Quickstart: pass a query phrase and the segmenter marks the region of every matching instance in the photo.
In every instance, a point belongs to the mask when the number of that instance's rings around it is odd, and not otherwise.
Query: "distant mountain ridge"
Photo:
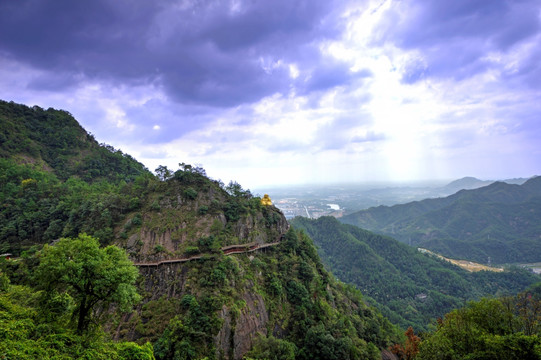
[[[482,187],[487,186],[495,182],[503,182],[508,184],[512,184],[521,185],[530,179],[526,178],[518,178],[499,180],[481,180],[474,177],[465,177],[453,181],[441,188],[442,191],[453,193],[457,192],[461,190],[470,190]]]
[[[480,180],[474,177],[466,177],[453,181],[442,188],[452,193],[465,189],[473,189],[489,185],[495,181],[487,180]]]
[[[497,182],[472,190],[461,190],[454,194],[444,198],[429,199],[392,206],[380,206],[357,212],[341,218],[342,222],[394,237],[399,240],[415,246],[424,247],[450,257],[466,259],[486,263],[489,257],[493,263],[524,262],[532,262],[541,261],[541,186],[541,177],[533,177],[520,185]]]

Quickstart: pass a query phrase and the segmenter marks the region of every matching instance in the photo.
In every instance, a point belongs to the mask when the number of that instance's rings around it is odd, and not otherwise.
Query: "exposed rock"
[[[381,359],[384,360],[399,360],[399,357],[388,350],[382,350]]]
[[[241,311],[239,318],[236,323],[234,336],[233,339],[234,352],[233,356],[234,360],[241,359],[244,354],[249,351],[254,341],[258,334],[267,335],[267,330],[266,326],[268,321],[268,315],[265,306],[264,299],[258,294],[247,289],[247,291],[242,298],[246,301],[246,306]]]
[[[217,358],[221,354],[228,359],[231,352],[232,329],[231,322],[231,315],[229,309],[224,305],[220,313],[220,317],[224,320],[223,321],[222,327],[219,332],[215,339],[215,344],[217,351]]]

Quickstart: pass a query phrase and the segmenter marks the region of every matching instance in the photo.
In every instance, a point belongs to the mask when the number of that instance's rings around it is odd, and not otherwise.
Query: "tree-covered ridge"
[[[143,304],[129,320],[119,323],[116,332],[123,339],[154,342],[157,359],[168,359],[180,354],[179,358],[221,357],[238,359],[253,346],[250,356],[258,359],[269,350],[267,344],[278,342],[285,351],[293,349],[295,358],[329,359],[332,353],[343,359],[377,358],[381,349],[396,337],[393,326],[375,310],[365,305],[358,292],[337,282],[323,268],[311,240],[304,235],[290,231],[283,215],[275,207],[262,205],[260,200],[236,183],[225,185],[207,178],[202,169],[180,163],[180,169],[173,171],[161,166],[157,171],[160,181],[155,183],[139,209],[124,220],[119,241],[139,263],[197,255],[194,261],[141,267],[144,280],[142,285]],[[226,256],[221,250],[223,246],[255,242],[260,244],[277,242],[281,244],[257,252]],[[261,333],[262,337],[255,343],[254,333]]]
[[[69,112],[50,108],[45,110],[37,106],[31,107],[0,100],[0,158],[10,158],[20,164],[24,163],[31,164],[38,169],[53,172],[59,179],[64,180],[74,176],[89,182],[100,180],[106,180],[116,182],[123,180],[128,182],[132,181],[138,176],[149,172],[146,168],[129,155],[125,154],[109,145],[98,143],[91,134],[87,133],[73,117]]]
[[[116,237],[114,229],[117,223],[129,213],[139,208],[148,186],[154,179],[153,175],[145,172],[130,183],[123,182],[113,183],[103,180],[89,183],[79,178],[71,177],[64,182],[53,173],[38,169],[28,164],[19,164],[12,159],[0,159],[0,253],[10,252],[16,255],[33,245],[46,243],[62,237],[77,237],[79,233],[86,233],[100,239],[103,244],[112,242]]]
[[[445,198],[424,200],[390,207],[384,206],[367,209],[344,217],[340,221],[394,237],[403,242],[435,251],[449,257],[487,263],[489,256],[492,263],[536,262],[541,260],[541,248],[539,244],[541,233],[541,224],[538,220],[541,216],[541,177],[535,177],[520,185],[515,185],[497,182],[485,187],[472,190],[464,190]]]
[[[432,320],[462,305],[466,301],[489,295],[516,294],[534,282],[539,281],[539,277],[521,269],[513,268],[502,273],[484,272],[470,273],[449,263],[422,253],[389,237],[378,235],[351,225],[341,224],[333,217],[324,217],[314,220],[297,217],[291,223],[296,228],[303,229],[314,240],[322,260],[331,272],[343,281],[354,285],[366,295],[376,300],[379,308],[392,322],[406,328],[412,325],[416,331],[425,330]]]
[[[200,254],[220,252],[221,248],[231,245],[254,243],[261,244],[277,242],[287,230],[288,225],[283,215],[275,206],[262,206],[260,198],[252,195],[249,190],[244,190],[238,183],[232,182],[228,185],[206,178],[204,170],[181,164],[181,168],[167,175],[166,167],[157,170],[161,180],[149,184],[152,188],[141,203],[141,207],[135,213],[131,213],[118,228],[119,236],[118,242],[127,248],[131,256],[139,262],[152,262],[167,259],[183,258]]]

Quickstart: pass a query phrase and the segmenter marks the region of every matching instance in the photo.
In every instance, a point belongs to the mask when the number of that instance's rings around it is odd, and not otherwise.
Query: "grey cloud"
[[[372,73],[367,69],[355,72],[350,71],[349,64],[339,61],[333,61],[321,59],[321,62],[316,66],[308,71],[303,71],[304,78],[301,76],[296,84],[303,94],[315,91],[324,90],[338,86],[344,85],[348,85],[358,79],[367,78],[372,76]]]
[[[58,91],[62,91],[67,90],[74,87],[78,83],[82,80],[82,76],[72,73],[57,73],[47,72],[37,76],[33,78],[27,83],[27,87],[34,90]]]
[[[424,78],[427,73],[428,68],[425,63],[419,60],[415,60],[408,63],[405,68],[402,75],[402,82],[407,84],[411,84],[416,82]]]
[[[541,57],[541,46],[537,46],[537,47],[517,64],[517,67],[512,70],[508,70],[504,72],[504,79],[513,82],[525,83],[530,87],[536,89],[541,89],[541,63],[539,60]]]
[[[512,1],[498,0],[491,1],[481,0],[457,0],[453,1],[421,0],[404,2],[397,6],[409,6],[402,15],[395,13],[400,9],[391,9],[385,28],[384,40],[391,40],[406,48],[412,48],[428,46],[440,43],[445,40],[458,39],[482,38],[492,42],[496,48],[505,49],[538,32],[540,27],[538,15],[539,9],[539,3],[535,0]]]
[[[266,150],[272,153],[293,152],[306,153],[306,145],[300,142],[284,140],[285,139],[274,139],[266,144],[260,144],[264,146]]]
[[[202,124],[208,124],[217,117],[219,110],[206,106],[177,104],[172,102],[156,100],[154,99],[141,106],[124,106],[126,117],[131,123],[139,125],[131,136],[141,139],[142,137],[148,143],[155,144],[172,141],[200,128]],[[159,125],[161,129],[157,130],[152,129],[154,125]]]
[[[255,101],[270,94],[288,91],[292,81],[285,67],[266,69],[261,65],[261,59],[275,64],[301,60],[300,68],[317,69],[316,62],[322,59],[310,56],[319,41],[337,36],[341,25],[336,16],[344,2],[275,0],[271,1],[241,1],[235,10],[232,1],[140,1],[116,0],[73,1],[67,0],[22,0],[15,2],[4,1],[0,5],[0,53],[30,66],[62,75],[65,82],[52,83],[36,80],[31,86],[48,90],[52,87],[61,88],[87,79],[126,83],[158,82],[177,102],[221,106],[231,106]],[[348,81],[348,73],[335,67],[332,78],[322,78],[312,87],[320,89]]]
[[[379,44],[390,42],[404,49],[416,49],[421,51],[427,63],[427,69],[424,76],[441,76],[459,79],[470,76],[496,65],[488,62],[484,57],[491,52],[509,52],[516,45],[532,39],[541,29],[540,15],[541,5],[538,0],[522,0],[514,1],[496,0],[492,1],[480,0],[458,0],[450,1],[428,0],[397,2],[385,15],[383,21],[375,33],[381,36],[374,41]],[[406,69],[403,82],[414,82],[422,78],[419,72]]]

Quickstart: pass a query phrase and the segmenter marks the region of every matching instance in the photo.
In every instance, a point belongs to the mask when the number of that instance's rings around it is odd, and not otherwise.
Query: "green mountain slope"
[[[459,359],[541,359],[541,342],[539,317],[534,315],[541,305],[539,294],[539,284],[514,297],[509,297],[486,299],[476,302],[470,302],[464,307],[448,313],[438,324],[437,328],[433,333],[425,335],[420,343],[416,338],[419,352],[415,358],[420,360]]]
[[[19,164],[33,164],[34,168],[54,173],[60,179],[65,180],[71,176],[77,177],[87,181],[105,180],[112,181],[132,181],[138,176],[148,172],[143,165],[128,155],[105,144],[99,145],[92,135],[88,134],[68,112],[50,108],[45,110],[37,106],[31,107],[0,100],[0,158],[8,158]]]
[[[465,259],[486,263],[490,256],[492,263],[535,262],[541,260],[541,221],[541,177],[535,177],[520,185],[516,185],[497,182],[482,188],[471,190],[463,190],[446,198],[432,199],[389,207],[382,206],[361,211],[344,217],[340,221],[386,235],[392,236],[401,241],[429,249],[449,257]]]
[[[10,103],[2,103],[4,110],[2,117],[3,151],[0,163],[0,253],[11,252],[14,259],[0,259],[0,272],[8,274],[14,285],[34,286],[31,275],[40,262],[40,246],[62,237],[74,237],[83,232],[98,238],[102,244],[115,244],[124,248],[140,270],[138,288],[143,300],[132,313],[109,317],[106,329],[116,340],[151,341],[157,359],[185,358],[240,359],[247,354],[254,359],[272,357],[306,359],[380,359],[380,352],[398,339],[395,328],[377,310],[366,304],[358,291],[337,281],[323,267],[311,239],[290,229],[282,213],[275,207],[262,205],[259,199],[235,183],[226,186],[205,176],[204,169],[183,165],[176,172],[161,168],[159,179],[145,170],[133,172],[138,163],[119,153],[97,145],[65,111],[35,109]],[[104,155],[122,158],[129,166],[113,166],[87,160]],[[71,140],[55,145],[40,135],[63,130]]]
[[[354,285],[365,294],[376,300],[380,309],[387,318],[405,328],[411,325],[417,330],[426,330],[429,323],[434,319],[442,316],[454,308],[462,306],[465,301],[496,294],[516,294],[534,282],[539,281],[539,277],[524,270],[514,269],[502,273],[484,272],[470,273],[447,262],[422,253],[389,237],[378,235],[351,225],[341,224],[333,217],[324,217],[314,220],[298,217],[290,223],[296,228],[304,230],[314,240],[324,264],[341,280]]]
[[[66,111],[33,107],[0,101],[0,253],[12,253],[16,255],[33,245],[51,241],[60,237],[75,237],[82,231],[99,238],[104,243],[112,241],[114,224],[119,221],[130,211],[139,207],[142,186],[154,177],[145,167],[130,156],[107,145],[101,145],[79,125],[77,121]]]

